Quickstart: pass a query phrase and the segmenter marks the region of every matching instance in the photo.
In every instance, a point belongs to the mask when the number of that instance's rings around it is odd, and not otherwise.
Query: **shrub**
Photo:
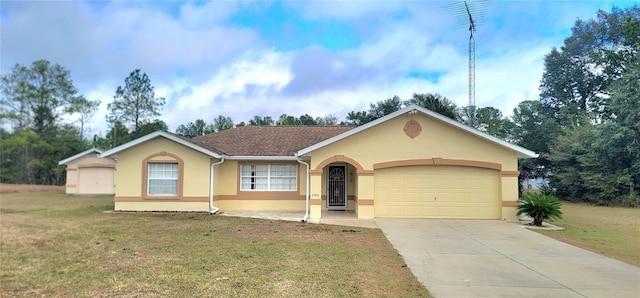
[[[558,219],[562,218],[561,203],[555,196],[542,193],[527,193],[520,198],[517,214],[519,215],[524,214],[533,218],[533,225],[537,226],[541,226],[543,221],[547,219]]]

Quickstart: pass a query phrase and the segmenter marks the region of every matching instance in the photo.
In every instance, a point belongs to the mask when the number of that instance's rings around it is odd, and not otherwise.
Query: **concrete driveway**
[[[442,298],[447,297],[640,297],[640,268],[569,245],[526,229],[516,224],[492,220],[388,219],[375,219],[377,224],[389,240],[404,258],[409,268],[434,296]]]

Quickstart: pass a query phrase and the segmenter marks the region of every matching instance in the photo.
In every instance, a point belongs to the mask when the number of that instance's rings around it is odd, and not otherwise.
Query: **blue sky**
[[[256,115],[278,117],[283,113],[296,116],[307,113],[316,116],[335,114],[341,121],[349,111],[366,109],[368,104],[397,95],[406,100],[414,93],[439,93],[461,105],[467,104],[467,28],[442,7],[455,2],[439,1],[196,1],[1,1],[0,6],[1,38],[0,69],[4,75],[17,63],[26,65],[38,59],[45,59],[69,69],[75,85],[87,98],[101,100],[102,104],[90,126],[92,134],[106,133],[107,128],[104,119],[116,89],[133,69],[139,69],[148,74],[158,96],[168,99],[162,117],[172,131],[179,125],[201,118],[210,123],[218,115],[230,116],[235,122],[246,121]],[[476,33],[476,106],[495,106],[508,116],[520,101],[538,99],[544,56],[554,47],[560,47],[577,18],[585,19],[594,18],[599,8],[610,12],[612,6],[625,7],[633,5],[632,1],[491,1]]]

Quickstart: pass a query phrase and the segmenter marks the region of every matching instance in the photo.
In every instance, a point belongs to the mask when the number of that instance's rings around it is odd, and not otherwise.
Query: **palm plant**
[[[537,226],[541,226],[543,221],[549,219],[562,219],[562,214],[561,210],[562,203],[554,196],[549,194],[539,193],[527,193],[520,198],[517,213],[519,215],[524,214],[533,218],[533,225]]]

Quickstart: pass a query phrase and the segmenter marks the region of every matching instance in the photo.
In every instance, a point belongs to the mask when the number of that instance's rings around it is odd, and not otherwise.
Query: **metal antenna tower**
[[[465,6],[469,19],[469,28],[470,34],[469,38],[468,69],[468,99],[469,101],[467,109],[468,125],[474,127],[475,103],[475,42],[474,33],[476,29],[474,21],[466,1],[464,1]]]
[[[483,20],[490,2],[489,0],[482,0],[472,2],[464,1],[460,3],[453,3],[442,7],[457,18],[460,23],[468,24],[468,29],[470,33],[468,44],[468,103],[467,112],[468,126],[474,127],[475,113],[475,39],[474,34],[476,30],[476,24],[479,24]]]

